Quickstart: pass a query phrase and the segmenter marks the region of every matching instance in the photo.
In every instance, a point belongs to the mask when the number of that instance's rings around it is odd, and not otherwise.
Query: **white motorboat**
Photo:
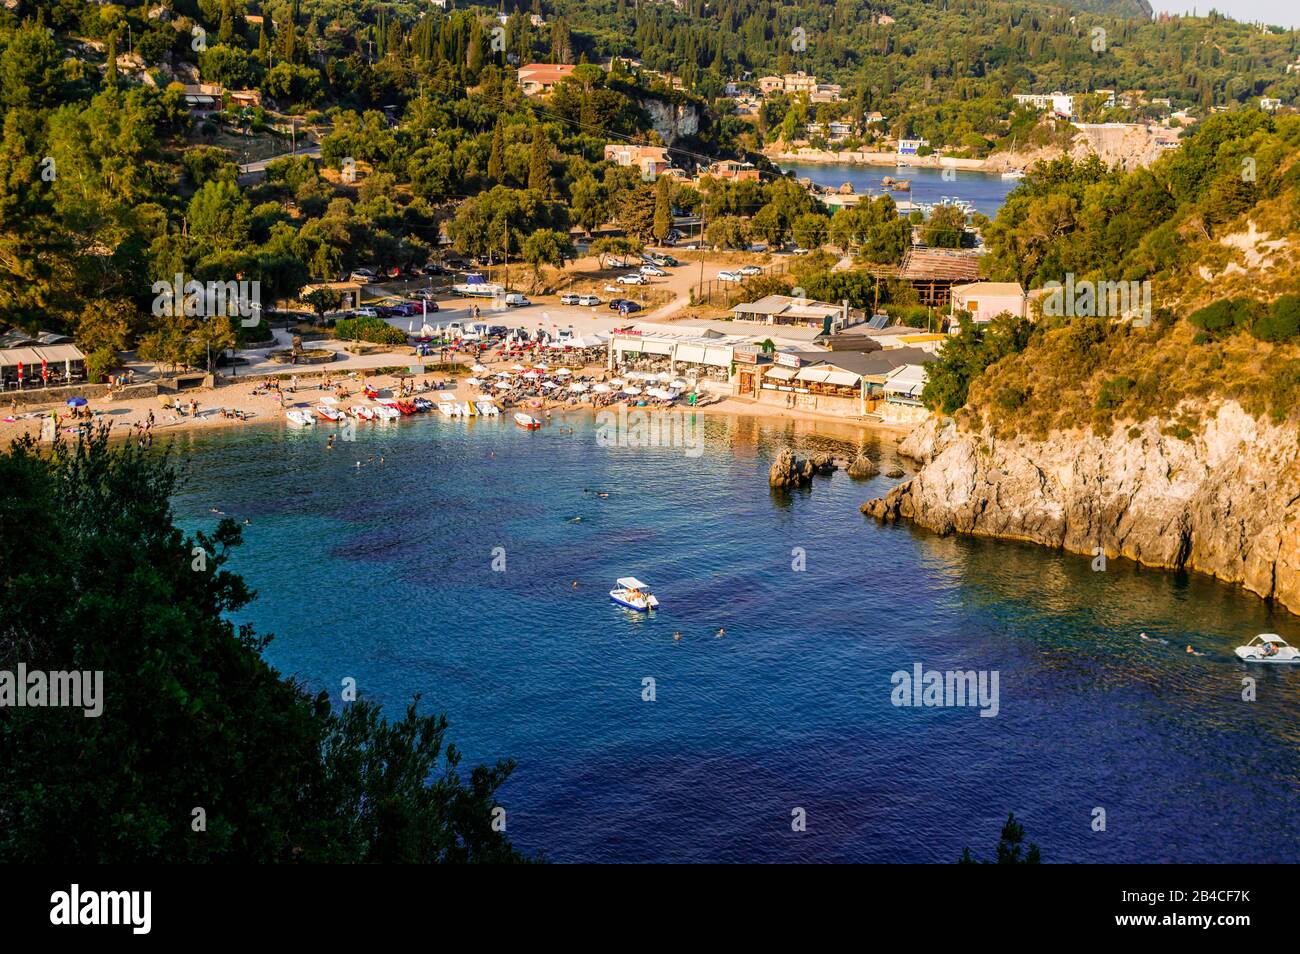
[[[1246,662],[1283,665],[1292,664],[1300,664],[1300,649],[1291,646],[1277,634],[1259,634],[1246,645],[1237,647],[1234,651],[1238,658]]]
[[[309,426],[315,423],[311,415],[304,410],[295,408],[286,411],[286,418],[293,424],[300,426]]]
[[[460,411],[459,406],[452,402],[445,401],[437,403],[437,407],[440,413],[447,417],[459,416]]]
[[[350,410],[353,416],[360,420],[373,420],[376,415],[372,409],[362,406],[353,406]]]
[[[325,403],[319,403],[314,408],[317,415],[326,420],[335,421],[342,419],[343,415],[337,408]]]
[[[516,412],[513,416],[517,425],[526,429],[532,430],[541,428],[541,422],[537,419],[523,412]]]
[[[1025,171],[1021,170],[1010,170],[1002,173],[1000,177],[1004,180],[1020,180],[1026,177]]]
[[[475,406],[479,414],[483,416],[500,416],[500,408],[495,404],[488,400],[480,400],[475,402]]]
[[[649,587],[634,577],[627,577],[616,580],[617,587],[609,592],[610,598],[615,602],[627,608],[640,612],[648,612],[657,608],[659,603],[656,597],[649,591]]]
[[[394,407],[387,405],[380,404],[375,406],[372,410],[376,417],[381,420],[394,420],[401,417],[400,412]]]

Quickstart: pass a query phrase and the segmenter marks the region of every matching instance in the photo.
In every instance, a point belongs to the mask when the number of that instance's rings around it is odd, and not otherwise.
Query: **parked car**
[[[524,295],[520,293],[509,293],[505,295],[504,302],[507,307],[518,307],[530,305],[531,301]]]
[[[727,270],[722,270],[717,273],[716,280],[727,282],[742,282],[745,277],[738,272]]]
[[[641,310],[641,305],[634,301],[628,300],[623,300],[617,310],[623,315],[627,315]]]
[[[788,249],[789,254],[794,255],[803,255],[808,253],[808,250],[798,245],[794,245]]]
[[[603,302],[599,296],[592,294],[586,294],[578,297],[577,304],[581,306],[597,306]]]
[[[431,304],[436,294],[435,289],[429,288],[427,289],[420,289],[414,292],[414,297],[422,301],[429,301]]]
[[[652,255],[650,258],[652,263],[661,267],[661,268],[676,267],[680,265],[680,261],[669,255]]]
[[[560,296],[560,303],[563,305],[577,305],[581,296],[575,293],[567,293]]]
[[[641,265],[639,271],[642,276],[667,277],[667,272],[655,265],[651,264]]]
[[[615,283],[622,285],[644,285],[649,283],[642,275],[635,273],[618,276]]]
[[[738,269],[739,274],[746,276],[752,276],[762,274],[763,269],[757,265],[747,264]]]
[[[635,304],[628,299],[622,298],[613,298],[608,303],[608,308],[615,311],[619,310],[622,305],[632,303],[630,304]]]
[[[427,276],[443,276],[451,274],[451,271],[443,265],[436,263],[428,263],[420,269],[421,273]]]
[[[375,283],[378,279],[378,275],[372,270],[367,268],[359,268],[352,271],[348,277],[349,281],[365,284]]]
[[[364,306],[354,309],[353,314],[356,317],[365,317],[376,318],[380,317],[379,313],[375,307]]]

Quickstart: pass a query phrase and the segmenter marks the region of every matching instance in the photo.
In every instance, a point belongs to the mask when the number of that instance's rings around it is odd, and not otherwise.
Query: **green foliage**
[[[390,723],[365,699],[333,709],[326,692],[314,693],[274,671],[261,655],[269,639],[232,620],[254,597],[246,582],[227,567],[242,532],[231,518],[188,537],[173,525],[170,501],[177,480],[170,461],[126,444],[112,449],[103,430],[92,439],[41,454],[31,442],[17,442],[0,460],[0,660],[0,669],[103,671],[102,713],[94,719],[73,708],[6,708],[0,727],[0,816],[22,822],[0,826],[0,859],[8,863],[391,862],[520,861],[506,837],[491,827],[496,790],[513,769],[509,761],[463,773],[444,718],[420,713],[415,703]],[[205,830],[196,830],[195,807],[203,809]]]
[[[984,325],[962,318],[959,333],[950,337],[940,348],[936,361],[927,365],[927,381],[922,396],[926,405],[947,414],[953,414],[966,403],[971,382],[989,367],[1005,357],[1022,351],[1028,343],[1031,325],[1024,319],[1003,315]]]
[[[1024,826],[1015,821],[1014,814],[1009,813],[996,849],[995,864],[1041,864],[1041,856],[1038,846],[1032,843],[1024,847]],[[963,851],[958,863],[965,864],[976,864],[968,846]]]
[[[406,335],[401,330],[376,317],[366,316],[360,316],[352,318],[339,318],[335,325],[336,337],[344,340],[363,341],[382,344],[406,344]]]
[[[1300,336],[1300,295],[1288,294],[1280,297],[1274,301],[1267,311],[1258,316],[1251,327],[1252,334],[1260,340],[1277,343],[1292,341]]]
[[[1257,301],[1245,298],[1221,299],[1197,310],[1188,316],[1189,323],[1205,332],[1211,339],[1220,338],[1239,330],[1251,328],[1261,310]]]

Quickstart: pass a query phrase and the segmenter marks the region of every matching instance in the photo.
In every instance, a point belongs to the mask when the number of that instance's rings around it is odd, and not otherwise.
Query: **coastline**
[[[110,423],[110,439],[136,439],[150,412],[154,415],[153,433],[155,441],[173,434],[269,424],[286,425],[284,411],[292,406],[312,406],[328,393],[320,387],[328,370],[323,366],[318,370],[296,372],[299,383],[296,393],[285,390],[286,405],[282,408],[275,393],[253,394],[254,390],[269,377],[246,377],[214,388],[181,392],[177,399],[198,401],[199,417],[181,416],[154,397],[117,401],[93,400],[88,406],[96,424]],[[741,415],[811,424],[828,430],[859,429],[900,441],[915,425],[895,425],[883,422],[766,405],[731,395],[706,405],[642,408],[651,411],[687,411],[719,415]],[[26,434],[39,441],[42,422],[52,410],[58,411],[62,436],[74,423],[62,406],[49,405],[27,410],[16,420],[0,419],[0,441],[5,444]],[[413,383],[438,379],[439,374],[418,375],[366,374],[363,379],[383,392],[393,390],[402,379]],[[545,402],[539,407],[526,407],[528,411],[548,415],[559,412],[603,410],[588,401],[573,402]],[[447,389],[459,402],[475,396],[478,390],[464,386],[464,378],[451,380]],[[337,383],[355,384],[358,393],[363,378],[355,372],[330,377]],[[588,374],[603,374],[604,366],[590,365],[582,370]],[[245,418],[224,416],[222,410],[240,412]],[[342,398],[344,407],[352,399]],[[503,407],[504,414],[516,410]]]

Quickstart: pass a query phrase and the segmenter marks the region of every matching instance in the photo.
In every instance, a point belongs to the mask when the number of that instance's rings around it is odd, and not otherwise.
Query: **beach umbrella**
[[[569,368],[565,367],[561,367],[554,372],[555,375],[561,377],[566,376],[570,376],[573,372]]]
[[[687,383],[683,380],[679,379],[675,379],[670,383],[670,387],[680,390],[687,388]]]
[[[546,381],[541,384],[543,389],[552,390],[560,386],[554,382],[550,381]]]
[[[622,393],[633,396],[640,395],[642,392],[641,388],[630,384],[622,388]]]
[[[588,390],[588,385],[581,382],[576,382],[568,385],[568,390],[575,393],[582,393]]]
[[[513,375],[508,371],[501,371],[496,374],[496,377],[501,378],[509,378]]]
[[[610,387],[622,387],[626,382],[622,379],[616,379],[618,378],[609,380]]]
[[[480,363],[477,363],[472,366],[471,371],[478,373],[484,372],[488,370],[485,366]]]
[[[671,373],[665,371],[659,373],[657,377],[659,381],[666,383],[671,381],[673,377]]]
[[[534,369],[549,370],[549,365],[545,363],[538,363],[534,365]]]
[[[521,364],[516,364],[512,366],[512,370],[517,372],[521,372],[525,370],[525,367]]]
[[[535,377],[540,377],[542,373],[539,369],[534,368],[527,371],[523,372],[524,376]]]
[[[512,386],[510,382],[506,381],[498,381],[495,386],[500,389],[505,388],[509,388]]]
[[[86,398],[80,396],[69,398],[66,402],[68,406],[77,407],[85,406],[88,402]]]
[[[591,390],[595,393],[609,393],[611,390],[610,386],[606,384],[598,382],[592,386]]]
[[[472,386],[479,386],[482,382],[477,378],[470,378],[466,379],[466,383]]]

